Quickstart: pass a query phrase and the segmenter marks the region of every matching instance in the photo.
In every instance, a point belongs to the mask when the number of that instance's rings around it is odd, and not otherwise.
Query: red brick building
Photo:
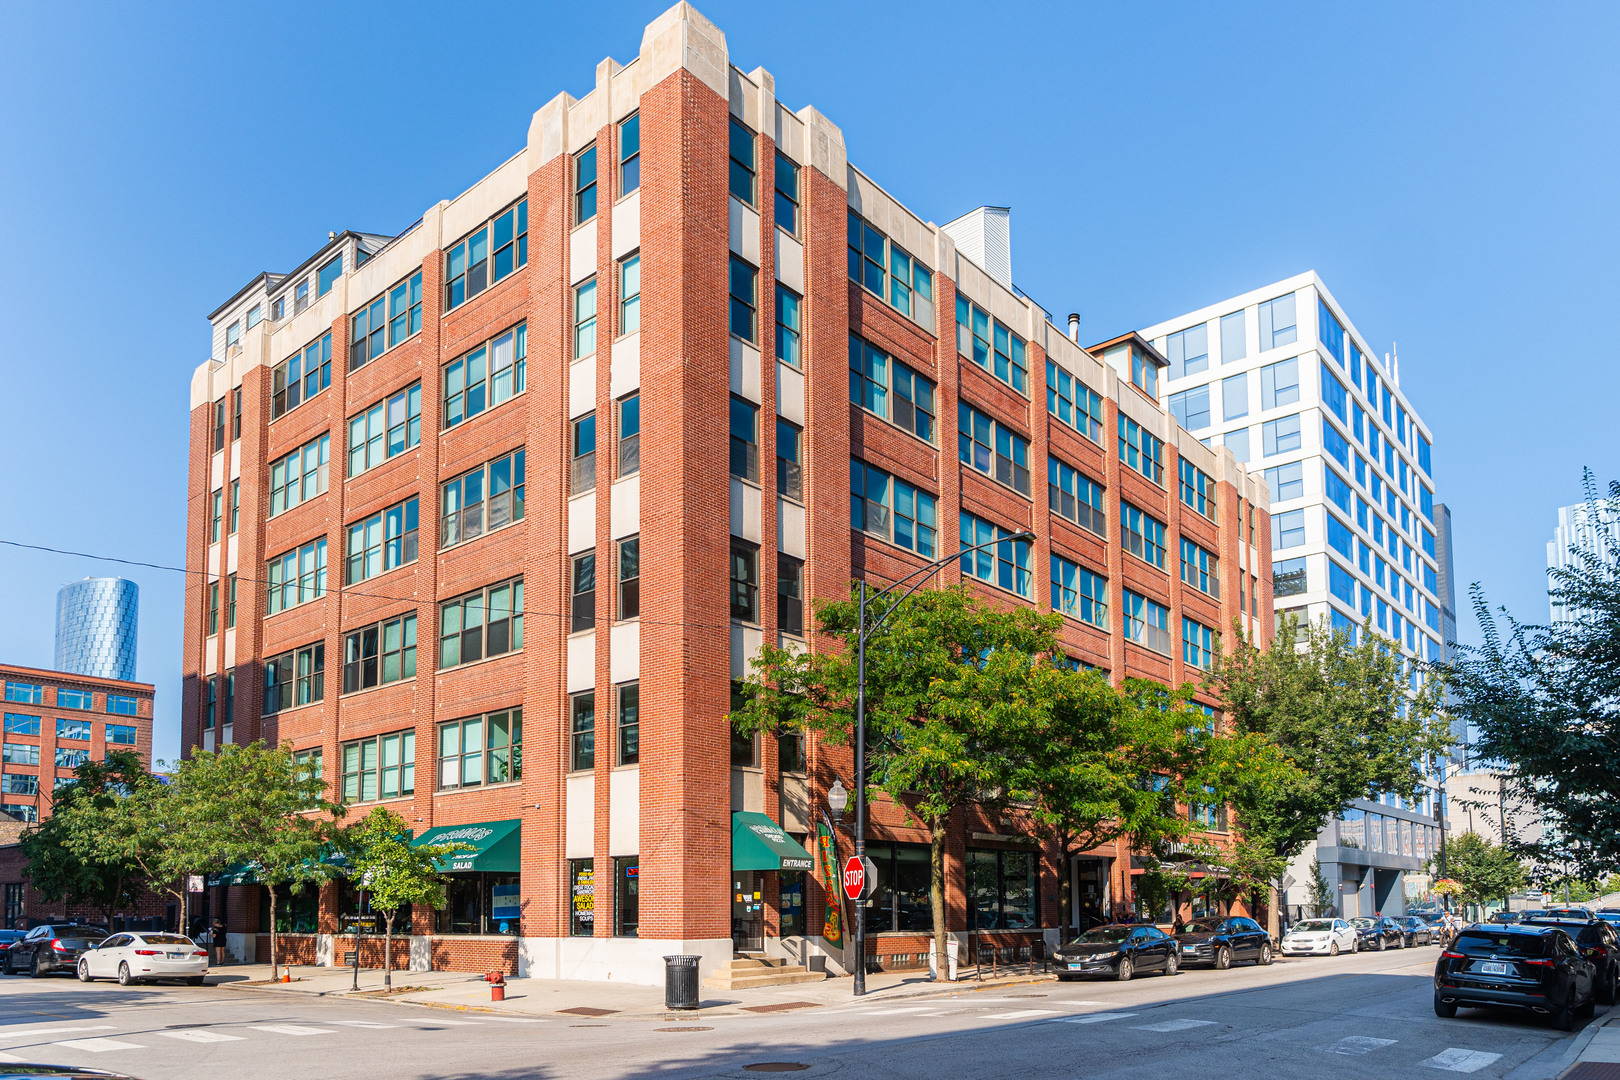
[[[15,822],[30,823],[50,817],[53,791],[72,778],[74,768],[86,760],[102,760],[109,750],[134,750],[147,768],[151,767],[154,686],[11,665],[0,665],[0,684],[3,688],[3,743],[0,747],[0,813]],[[23,859],[17,845],[21,829],[10,823],[0,834],[0,928],[20,928],[49,917],[69,914],[62,903],[43,903],[27,881]],[[150,899],[141,903],[139,915],[161,914],[161,902],[154,911]],[[92,914],[75,908],[74,914]]]
[[[1272,625],[1265,485],[1176,427],[1155,392],[1163,357],[1134,335],[1084,350],[1010,284],[1003,215],[978,212],[942,228],[924,221],[848,163],[841,130],[814,109],[778,105],[771,74],[732,66],[722,32],[683,3],[651,23],[631,64],[603,60],[584,98],[561,94],[535,113],[525,146],[472,188],[394,238],[345,232],[290,274],[262,274],[213,314],[214,356],[193,374],[184,746],[290,740],[358,815],[384,802],[424,833],[456,827],[481,850],[458,863],[447,913],[415,913],[410,964],[653,982],[670,951],[701,952],[706,973],[740,945],[799,955],[820,950],[821,889],[809,874],[733,870],[733,813],[762,813],[795,835],[810,832],[833,779],[851,779],[848,752],[730,736],[730,687],[762,642],[802,638],[808,602],[845,594],[853,577],[884,583],[960,546],[1031,528],[1038,538],[941,571],[1006,603],[1062,604],[1072,657],[1111,673],[1183,682],[1243,610],[1262,637]],[[1109,850],[1065,866],[1009,822],[963,818],[949,854],[951,920],[1022,932],[1067,921],[1059,897],[1103,907],[1131,896],[1129,852]],[[885,882],[874,950],[890,964],[917,963],[916,848],[926,834],[897,807],[877,808],[869,842]],[[325,962],[346,947],[335,935],[352,897],[329,885],[290,918],[292,954]],[[238,953],[261,948],[260,888],[219,892]]]

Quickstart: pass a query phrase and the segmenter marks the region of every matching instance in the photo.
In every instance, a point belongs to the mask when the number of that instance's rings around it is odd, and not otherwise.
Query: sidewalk
[[[1614,1008],[1603,1018],[1588,1026],[1580,1037],[1585,1039],[1584,1045],[1577,1041],[1574,1061],[1567,1070],[1557,1074],[1565,1080],[1620,1080],[1620,1008]]]
[[[286,968],[295,982],[271,984],[269,965],[253,964],[213,968],[208,981],[225,989],[297,994],[318,998],[333,997],[462,1010],[476,1010],[515,1015],[638,1018],[708,1015],[731,1015],[846,1004],[853,1001],[851,978],[831,978],[821,983],[727,991],[700,988],[700,1009],[676,1013],[664,1008],[663,988],[619,983],[530,979],[509,979],[504,1002],[492,1002],[490,986],[479,975],[462,972],[393,972],[393,993],[383,997],[383,972],[363,968],[359,974],[360,993],[353,993],[353,969],[297,966]],[[967,993],[1050,979],[1039,973],[935,984],[919,973],[875,973],[868,976],[866,1000],[878,1001]]]

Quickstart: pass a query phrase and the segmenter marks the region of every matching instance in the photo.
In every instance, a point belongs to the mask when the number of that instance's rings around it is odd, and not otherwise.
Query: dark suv
[[[107,929],[98,926],[79,924],[52,924],[35,927],[3,953],[5,972],[12,975],[26,969],[34,978],[55,971],[73,972],[81,955],[108,936]]]
[[[1561,927],[1532,925],[1489,927],[1479,923],[1464,930],[1438,960],[1434,976],[1434,1012],[1441,1017],[1454,1017],[1459,1007],[1524,1009],[1550,1018],[1560,1030],[1572,1031],[1578,1018],[1591,1017],[1594,1005],[1595,964],[1583,956],[1569,934]]]
[[[1620,934],[1610,922],[1590,916],[1582,909],[1549,911],[1545,917],[1526,921],[1521,925],[1544,926],[1558,926],[1570,934],[1583,956],[1592,961],[1596,969],[1594,979],[1594,995],[1599,1004],[1615,1005],[1620,987]]]

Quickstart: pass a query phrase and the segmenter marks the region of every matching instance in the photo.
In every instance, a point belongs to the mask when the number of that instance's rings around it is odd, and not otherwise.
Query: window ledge
[[[315,708],[324,704],[324,698],[302,705],[287,707],[272,713],[262,713],[260,719],[283,718],[292,713]]]
[[[900,551],[905,551],[910,556],[931,561],[941,557],[941,555],[927,556],[913,549],[904,547],[893,541],[879,535],[868,532],[850,525],[851,532],[869,540],[873,540]],[[939,529],[936,525],[936,540]]]
[[[484,657],[479,660],[463,663],[447,668],[435,668],[434,675],[443,675],[477,667],[484,664],[505,659],[522,654],[523,648],[518,648],[497,655]],[[420,667],[420,653],[419,655],[419,669]]]
[[[501,790],[520,787],[522,782],[521,778],[519,779],[490,784],[482,784],[434,791],[431,797],[437,798],[474,793],[493,790]],[[435,767],[439,759],[434,758]]]
[[[459,541],[453,544],[441,547],[436,554],[441,555],[467,547],[491,536],[503,533],[517,526],[522,525],[527,519],[526,515],[524,518],[509,522],[496,528],[487,530],[476,537]],[[403,566],[395,569],[403,569]],[[414,564],[404,564],[408,566]]]
[[[373,583],[406,569],[416,566],[419,561],[419,558],[408,562],[355,582],[343,585],[341,589],[346,590]],[[352,526],[344,526],[345,532]]]
[[[402,802],[413,801],[417,794],[413,791],[403,795],[371,800],[340,801],[340,804],[346,808],[382,806]]]
[[[1008,484],[981,470],[967,462],[962,462],[959,457],[959,465],[963,470],[975,472],[986,480],[1011,493],[1015,496],[1033,504],[1033,495],[1023,493],[1013,486]]]
[[[414,683],[418,677],[414,675],[410,677],[399,679],[369,687],[365,687],[352,691],[339,691],[339,700],[343,701],[358,698],[369,693],[373,693],[390,688]],[[362,627],[362,631],[368,627]]]
[[[932,451],[938,453],[938,446],[916,434],[915,432],[901,426],[893,421],[866,408],[858,402],[850,401],[849,404],[852,409],[865,416],[870,417],[922,444]],[[936,415],[935,420],[936,429],[940,421]]]

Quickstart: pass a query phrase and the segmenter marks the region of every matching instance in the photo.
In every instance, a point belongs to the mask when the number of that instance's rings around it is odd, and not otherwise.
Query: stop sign
[[[843,868],[842,879],[846,897],[852,901],[860,899],[864,893],[866,881],[866,873],[862,860],[852,855],[846,861]]]

